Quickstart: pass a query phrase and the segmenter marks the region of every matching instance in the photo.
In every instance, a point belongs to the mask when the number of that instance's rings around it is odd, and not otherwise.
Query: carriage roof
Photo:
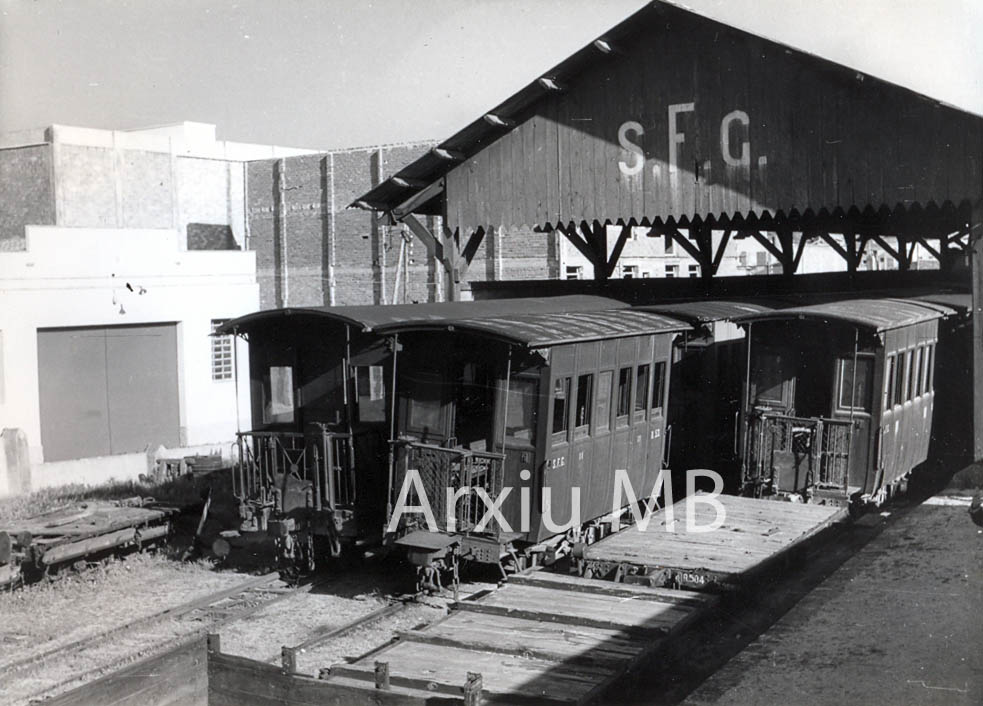
[[[435,322],[417,321],[380,327],[379,333],[398,333],[414,331],[461,331],[534,348],[634,336],[677,332],[692,329],[690,325],[682,320],[634,308],[622,308],[617,310],[523,314],[504,317],[468,318]]]
[[[735,318],[737,323],[749,323],[773,320],[818,320],[833,323],[846,323],[877,333],[939,319],[956,313],[954,309],[932,301],[895,298],[879,298],[836,301],[764,311]]]
[[[615,299],[591,295],[566,295],[549,297],[529,297],[487,300],[387,305],[361,305],[318,307],[294,307],[263,310],[232,319],[219,328],[215,333],[226,334],[241,331],[269,322],[296,317],[310,317],[323,319],[353,326],[362,331],[369,332],[388,327],[415,322],[434,323],[452,320],[558,312],[574,312],[623,309],[630,305]]]
[[[788,306],[777,301],[696,300],[689,302],[677,302],[641,305],[634,307],[635,309],[664,315],[683,320],[696,325],[735,319],[742,316],[756,314],[770,311],[781,306]]]

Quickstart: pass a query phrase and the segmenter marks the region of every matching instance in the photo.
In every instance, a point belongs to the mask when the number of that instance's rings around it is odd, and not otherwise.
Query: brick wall
[[[430,144],[361,149],[248,163],[247,196],[249,248],[256,251],[262,307],[341,305],[439,301],[444,295],[440,285],[446,273],[428,257],[427,249],[404,225],[388,226],[377,223],[372,212],[345,207],[371,188],[418,157]],[[555,236],[525,228],[498,229],[486,234],[463,283],[499,279],[542,279],[558,277],[558,257]],[[425,224],[433,233],[439,226],[439,219],[427,218]]]
[[[24,226],[29,224],[50,225],[55,224],[55,217],[51,184],[51,149],[49,145],[32,146],[0,150],[0,251],[23,250],[26,246]]]
[[[345,208],[356,198],[429,148],[429,144],[360,149],[248,163],[247,192],[248,247],[256,251],[262,307],[393,303],[403,226],[379,226],[370,212]],[[424,247],[412,238],[404,245],[397,301],[431,301],[432,279]]]
[[[486,233],[467,273],[466,280],[478,282],[531,279],[558,279],[558,244],[556,233],[535,232],[531,227],[524,227],[496,228]]]

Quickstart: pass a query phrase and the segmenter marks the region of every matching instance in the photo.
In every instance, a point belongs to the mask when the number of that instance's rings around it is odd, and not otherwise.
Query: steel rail
[[[94,634],[89,635],[69,643],[57,645],[22,658],[0,664],[0,673],[10,676],[59,653],[77,652],[82,649],[106,640],[113,636],[130,631],[137,631],[168,619],[178,619],[194,611],[207,609],[209,606],[248,591],[262,588],[279,580],[279,574],[275,572],[250,579],[227,589],[154,613]],[[296,588],[279,597],[294,596]],[[262,603],[267,606],[273,600]]]

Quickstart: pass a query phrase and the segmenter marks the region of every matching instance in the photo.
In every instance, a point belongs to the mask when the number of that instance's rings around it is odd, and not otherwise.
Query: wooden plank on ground
[[[507,584],[479,601],[463,601],[455,605],[466,610],[493,608],[522,617],[579,625],[620,629],[636,632],[665,631],[687,616],[691,609],[674,604],[650,601],[640,601],[618,596],[577,592],[525,585]]]
[[[331,668],[331,674],[375,682],[374,661],[383,661],[389,664],[390,684],[413,688],[433,684],[433,690],[446,693],[463,685],[469,671],[482,674],[483,694],[508,695],[516,703],[523,701],[523,696],[538,702],[578,703],[600,683],[616,672],[609,667],[566,664],[544,660],[418,643],[399,643],[391,648],[368,659],[348,665],[336,665]]]
[[[632,658],[646,649],[647,641],[633,638],[616,629],[579,626],[465,611],[455,613],[447,619],[422,630],[412,630],[400,634],[400,638],[407,641],[458,647],[463,650],[474,650],[542,659],[552,661],[604,666],[613,666],[620,661]]]
[[[756,569],[843,516],[845,510],[837,507],[790,503],[722,495],[718,497],[726,512],[724,524],[718,529],[708,532],[687,532],[687,516],[690,506],[683,499],[673,506],[675,522],[670,532],[666,525],[666,508],[654,513],[645,532],[635,526],[609,536],[587,547],[584,555],[588,560],[687,570],[703,570],[736,577]],[[697,526],[708,526],[716,516],[713,508],[706,503],[692,505]]]

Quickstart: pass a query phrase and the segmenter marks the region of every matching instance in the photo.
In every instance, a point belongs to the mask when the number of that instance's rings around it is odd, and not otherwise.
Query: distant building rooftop
[[[208,123],[187,121],[178,123],[123,130],[113,130],[70,126],[54,124],[47,127],[0,134],[0,149],[47,143],[56,143],[98,147],[127,149],[154,152],[173,153],[185,156],[240,161],[248,161],[319,153],[323,150],[246,143],[218,140],[216,136],[216,126]]]

